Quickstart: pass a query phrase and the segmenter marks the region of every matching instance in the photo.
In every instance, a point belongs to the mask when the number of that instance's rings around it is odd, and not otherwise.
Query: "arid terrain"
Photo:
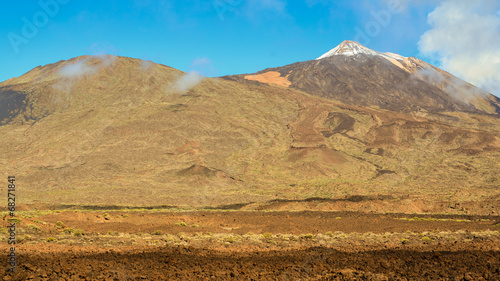
[[[15,274],[10,274],[4,262],[0,270],[5,276],[3,280],[384,280],[500,280],[500,218],[489,216],[374,214],[355,212],[309,211],[167,210],[163,209],[82,210],[81,209],[19,211],[17,256],[19,265]],[[0,250],[7,252],[7,243],[3,243]],[[6,242],[7,236],[2,233],[2,241]]]
[[[6,174],[16,176],[19,187],[18,194],[24,204],[67,204],[211,207],[235,204],[258,204],[275,200],[306,200],[310,198],[341,200],[351,196],[388,199],[374,210],[378,212],[447,212],[466,214],[499,215],[500,119],[496,114],[477,109],[466,111],[439,103],[446,93],[422,80],[417,83],[420,94],[430,94],[423,100],[436,101],[419,111],[409,111],[406,105],[392,111],[358,103],[347,104],[330,97],[318,96],[296,88],[271,85],[239,77],[205,78],[188,91],[180,92],[175,87],[183,72],[168,67],[129,58],[109,57],[81,57],[36,68],[21,77],[11,79],[0,84],[0,105],[5,118],[0,128],[0,162]],[[61,77],[61,70],[84,63],[97,69],[90,74],[75,78]],[[301,73],[302,77],[316,77],[314,66],[303,70],[297,67],[293,73]],[[391,69],[380,69],[385,87],[395,84],[387,76]],[[370,87],[370,76],[359,75],[358,86]],[[488,99],[478,97],[487,110],[495,107]],[[394,66],[402,79],[412,74]],[[367,96],[381,95],[379,88],[375,89]],[[351,67],[359,72],[358,61],[354,61]],[[331,92],[342,96],[332,85]],[[329,60],[320,65],[332,66]],[[333,209],[350,211],[339,206]]]
[[[500,99],[418,59],[371,51],[354,42],[344,42],[339,51],[351,46],[366,52],[351,56],[337,55],[241,75],[208,78],[133,58],[109,56],[85,56],[38,67],[21,76],[0,83],[0,160],[7,188],[7,176],[15,176],[16,214],[11,218],[6,205],[0,206],[2,222],[0,252],[9,253],[10,223],[16,223],[16,244],[17,270],[11,275],[6,257],[0,268],[3,280],[500,280]]]

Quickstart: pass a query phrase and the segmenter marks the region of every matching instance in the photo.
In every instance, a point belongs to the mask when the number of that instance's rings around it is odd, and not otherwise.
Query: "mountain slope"
[[[0,90],[1,106],[10,110],[0,127],[0,163],[10,175],[16,175],[20,187],[18,193],[23,203],[137,205],[172,205],[209,206],[267,201],[275,199],[292,200],[318,197],[337,200],[348,198],[391,198],[391,202],[382,206],[357,204],[354,208],[379,211],[411,211],[499,213],[498,170],[500,166],[500,123],[497,117],[480,114],[457,112],[430,114],[423,112],[398,112],[341,103],[281,86],[269,85],[237,77],[221,78],[205,78],[188,90],[179,90],[178,83],[194,77],[169,67],[129,58],[106,56],[102,57],[81,57],[37,68],[22,76],[0,83]],[[469,210],[457,208],[455,204],[472,204]]]
[[[154,204],[156,199],[166,204],[176,203],[180,193],[186,198],[185,203],[203,199],[202,193],[211,198],[211,194],[197,189],[203,186],[217,189],[214,197],[226,193],[226,185],[233,189],[242,184],[227,175],[234,172],[225,159],[233,153],[249,147],[259,149],[262,134],[268,142],[286,129],[286,123],[294,118],[296,105],[277,96],[245,88],[236,84],[216,79],[205,79],[196,87],[186,92],[176,92],[174,85],[183,74],[179,71],[161,65],[151,64],[148,69],[143,69],[143,62],[126,58],[114,58],[112,64],[103,63],[100,58],[87,59],[83,57],[37,69],[20,78],[0,84],[0,94],[4,94],[5,88],[12,89],[25,96],[25,106],[21,107],[9,123],[1,127],[4,137],[1,144],[3,154],[2,163],[9,173],[17,175],[31,187],[25,190],[24,198],[47,200],[51,198],[66,198],[53,200],[67,203],[84,202]],[[98,70],[73,80],[69,92],[59,90],[59,84],[64,81],[59,72],[66,64],[75,65],[82,61],[86,64],[103,64]],[[199,173],[199,169],[192,169],[193,177],[185,177],[182,172],[191,167],[207,167],[200,170],[223,171],[214,177]],[[249,104],[256,108],[244,108]]]
[[[421,109],[432,112],[455,111],[494,114],[500,114],[500,99],[477,88],[439,69],[413,57],[407,58],[391,53],[382,53],[371,50],[354,41],[346,41],[315,60],[296,63],[281,67],[267,69],[251,75],[241,75],[236,77],[269,83],[264,77],[274,73],[276,79],[283,80],[282,85],[320,96],[350,104],[368,106],[375,106],[386,109],[403,112],[417,111]]]

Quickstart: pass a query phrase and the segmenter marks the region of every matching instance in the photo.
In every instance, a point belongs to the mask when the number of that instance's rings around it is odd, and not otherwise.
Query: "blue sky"
[[[429,15],[443,6],[446,1],[420,0],[415,4],[408,0],[338,0],[309,0],[295,1],[273,0],[213,0],[205,1],[183,0],[156,1],[150,0],[112,0],[108,1],[52,0],[12,1],[3,1],[0,16],[0,81],[19,76],[35,67],[82,55],[110,54],[138,58],[164,64],[185,71],[195,70],[206,76],[220,76],[228,74],[249,73],[268,68],[316,58],[345,40],[357,40],[373,50],[394,52],[406,56],[414,56],[444,67],[452,54],[447,53],[446,42],[439,44],[429,35],[431,43],[423,46],[422,37],[439,28],[435,21],[429,23]],[[494,6],[492,18],[498,17],[498,0],[480,0]],[[492,13],[487,11],[476,11],[481,17],[482,13]],[[454,72],[458,75],[462,75],[459,70]]]

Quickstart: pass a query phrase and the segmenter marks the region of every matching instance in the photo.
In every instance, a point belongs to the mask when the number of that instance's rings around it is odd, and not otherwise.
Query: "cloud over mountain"
[[[73,63],[69,63],[63,66],[58,72],[62,79],[59,79],[57,83],[53,87],[58,90],[66,92],[70,91],[77,80],[87,75],[92,75],[96,73],[100,68],[105,67],[112,65],[113,61],[115,60],[115,56],[103,55],[97,56],[90,56],[86,58]]]
[[[191,71],[191,72],[184,74],[180,79],[175,82],[174,88],[175,90],[181,92],[185,92],[197,85],[204,77],[199,74],[195,71]]]
[[[469,1],[464,0],[454,1],[449,0],[444,2],[428,15],[428,23],[433,27],[422,35],[419,42],[419,49],[422,54],[439,62],[442,68],[453,73],[495,95],[500,96],[500,1],[491,0]]]

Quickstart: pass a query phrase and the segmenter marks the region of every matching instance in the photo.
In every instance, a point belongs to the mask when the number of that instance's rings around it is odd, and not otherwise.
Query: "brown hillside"
[[[0,162],[7,174],[16,176],[19,187],[18,196],[23,203],[114,205],[188,205],[198,207],[260,202],[276,199],[299,200],[315,197],[330,199],[363,196],[365,204],[335,205],[335,209],[352,207],[361,210],[375,206],[377,211],[445,212],[499,214],[500,123],[498,118],[484,114],[445,111],[462,106],[438,94],[432,107],[441,108],[440,113],[416,112],[399,112],[337,102],[302,92],[292,85],[301,74],[290,74],[292,89],[237,78],[206,78],[189,90],[181,93],[175,86],[184,73],[168,67],[123,57],[80,57],[37,68],[22,76],[0,84],[0,105],[3,109],[0,145]],[[90,70],[83,75],[70,79],[61,76],[66,66],[79,64]],[[378,196],[393,198],[382,203],[373,201]],[[378,87],[382,90],[390,86],[382,81]],[[438,91],[429,86],[420,90]],[[395,101],[405,99],[394,94]],[[375,62],[371,67],[383,67]]]

